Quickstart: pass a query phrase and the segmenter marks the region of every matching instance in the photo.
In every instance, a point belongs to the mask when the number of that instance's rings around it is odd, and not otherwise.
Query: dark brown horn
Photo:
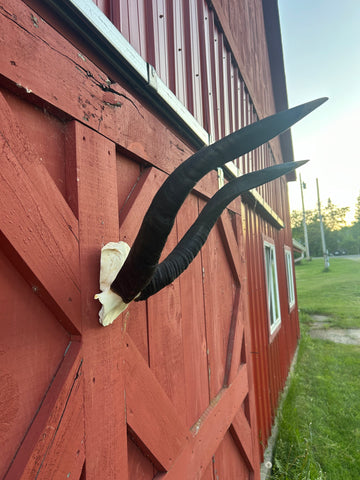
[[[273,180],[299,167],[308,161],[298,161],[275,165],[261,170],[250,173],[233,180],[218,191],[210,200],[203,209],[198,218],[183,237],[179,243],[161,264],[159,264],[151,281],[135,301],[144,300],[153,295],[163,288],[171,283],[187,268],[203,246],[211,230],[219,217],[228,204],[241,194],[258,186]]]
[[[276,114],[254,123],[225,137],[213,144],[198,151],[177,168],[166,180],[155,196],[146,214],[128,257],[111,286],[111,290],[118,294],[127,303],[134,299],[146,286],[151,280],[156,268],[165,243],[174,223],[176,214],[187,196],[199,180],[210,171],[256,148],[289,128],[327,100],[327,98],[321,98]]]

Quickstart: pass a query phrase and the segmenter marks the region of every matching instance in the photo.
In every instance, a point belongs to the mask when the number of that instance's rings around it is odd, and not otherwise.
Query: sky
[[[309,163],[298,170],[306,187],[304,194],[305,209],[317,209],[316,177],[318,178],[321,202],[325,205],[329,197],[334,204],[340,207],[351,207],[351,213],[347,220],[351,222],[357,197],[360,193],[360,23],[360,0],[278,0],[289,106],[290,107],[321,97],[329,97],[328,101],[291,129],[295,160],[310,159]],[[301,197],[299,181],[288,183],[291,210],[301,210]]]

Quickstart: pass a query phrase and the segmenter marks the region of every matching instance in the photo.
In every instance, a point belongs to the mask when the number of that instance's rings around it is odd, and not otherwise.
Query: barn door
[[[0,255],[1,303],[0,369],[1,373],[0,429],[1,443],[0,477],[12,479],[23,478],[65,478],[70,471],[78,479],[84,463],[84,436],[82,362],[80,338],[81,328],[81,312],[78,221],[54,182],[45,165],[19,126],[8,103],[0,92],[1,192],[1,251]],[[39,125],[33,117],[34,134]],[[22,113],[25,118],[28,112],[25,108]]]
[[[241,229],[237,219],[224,214],[194,264],[173,284],[145,302],[135,303],[110,327],[100,327],[97,321],[99,306],[92,298],[98,289],[100,247],[106,243],[121,238],[131,244],[151,198],[165,177],[161,172],[149,168],[141,176],[124,206],[119,205],[118,179],[127,177],[130,162],[120,163],[114,143],[79,123],[71,120],[65,127],[64,171],[65,188],[58,185],[20,126],[13,111],[2,95],[0,99],[1,151],[1,306],[1,374],[0,430],[2,449],[0,475],[7,479],[27,478],[148,479],[209,479],[258,478],[259,472],[251,378],[247,361],[249,355],[247,339],[245,281],[240,244],[236,239]],[[167,248],[172,248],[198,213],[203,202],[192,194],[184,205]]]
[[[107,239],[119,237],[114,144],[87,128],[72,122],[63,127],[66,141],[60,165],[65,165],[65,173],[49,165],[33,148],[37,134],[46,143],[47,124],[53,121],[47,114],[42,125],[34,108],[8,95],[19,119],[30,117],[27,128],[34,134],[33,143],[23,132],[12,109],[1,94],[0,101],[1,149],[1,301],[2,305],[1,330],[1,425],[0,429],[2,449],[0,475],[7,479],[35,479],[79,478],[82,474],[88,478],[127,478],[126,430],[124,400],[124,365],[121,354],[124,333],[120,322],[111,329],[100,328],[97,320],[98,306],[92,297],[98,289],[99,265],[99,248]],[[55,150],[47,154],[57,156],[62,143],[51,140],[47,144]]]
[[[123,350],[124,354],[126,403],[128,435],[131,439],[129,457],[134,454],[134,445],[144,455],[136,454],[137,466],[143,465],[141,476],[130,461],[129,478],[153,478],[154,472],[157,479],[209,479],[259,478],[259,463],[251,370],[247,360],[250,355],[248,337],[246,288],[246,273],[240,219],[225,212],[210,236],[201,253],[184,273],[172,284],[149,299],[145,310],[143,301],[130,307],[122,320],[124,324]],[[151,199],[165,179],[165,175],[153,168],[144,171],[120,213],[120,239],[132,244]],[[164,258],[184,234],[203,208],[204,202],[194,195],[190,195],[178,215],[175,228],[167,242]],[[147,345],[140,339],[145,328]],[[155,470],[150,469],[145,456],[155,466]]]

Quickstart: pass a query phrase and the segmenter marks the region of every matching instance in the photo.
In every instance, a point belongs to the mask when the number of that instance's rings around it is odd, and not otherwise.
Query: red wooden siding
[[[154,66],[162,79],[198,120],[211,134],[213,139],[218,139],[234,130],[254,122],[260,117],[274,112],[270,73],[262,14],[261,1],[224,2],[214,1],[211,9],[205,0],[190,2],[179,0],[164,2],[159,0],[151,3],[151,21],[146,21],[140,26],[146,30],[141,50],[131,39],[130,26],[135,28],[141,24],[124,24],[120,30],[146,60]],[[287,302],[286,277],[283,250],[284,245],[292,246],[286,183],[282,178],[257,189],[265,201],[285,223],[285,230],[280,232],[263,220],[249,207],[244,208],[247,243],[246,253],[250,286],[250,317],[255,364],[255,385],[262,445],[266,444],[276,410],[279,392],[282,390],[298,339],[298,319],[296,309],[289,313]],[[265,233],[275,241],[279,276],[282,329],[270,344],[268,331],[262,238]],[[278,138],[246,155],[235,163],[244,174],[283,161]],[[113,1],[121,11],[128,2],[124,0]],[[142,5],[140,0],[135,4]]]
[[[176,479],[259,478],[259,434],[264,447],[298,337],[297,311],[288,312],[283,245],[291,245],[286,187],[284,178],[257,190],[288,227],[280,231],[263,219],[255,207],[236,201],[225,211],[198,257],[180,278],[146,302],[133,303],[111,327],[101,328],[97,322],[98,303],[92,297],[98,290],[99,252],[104,243],[120,239],[132,244],[152,196],[169,173],[193,152],[191,145],[113,69],[38,0],[0,0],[1,57],[0,74],[1,191],[0,282],[5,315],[1,319],[1,375],[7,387],[0,404],[7,406],[0,414],[6,425],[4,455],[0,462],[0,475],[6,478],[53,478]],[[274,106],[260,1],[214,2],[211,8],[204,0],[186,1],[99,0],[95,2],[196,118],[214,140],[275,110]],[[282,318],[281,330],[269,341],[263,254],[263,234],[273,238],[277,252]],[[217,172],[211,172],[195,189],[181,209],[163,255],[178,242],[218,187]],[[243,173],[282,161],[278,139],[234,162]],[[244,37],[238,46],[240,31],[234,19],[237,14]],[[104,88],[111,78],[111,89]]]

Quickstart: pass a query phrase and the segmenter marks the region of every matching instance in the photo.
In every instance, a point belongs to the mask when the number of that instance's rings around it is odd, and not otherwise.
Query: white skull
[[[102,305],[102,307],[99,313],[99,322],[104,326],[110,325],[127,307],[129,305],[123,301],[121,297],[112,291],[110,287],[124,263],[130,251],[129,245],[121,241],[117,243],[111,241],[103,247],[101,251],[100,268],[100,287],[101,293],[95,295],[94,298],[99,300]]]

